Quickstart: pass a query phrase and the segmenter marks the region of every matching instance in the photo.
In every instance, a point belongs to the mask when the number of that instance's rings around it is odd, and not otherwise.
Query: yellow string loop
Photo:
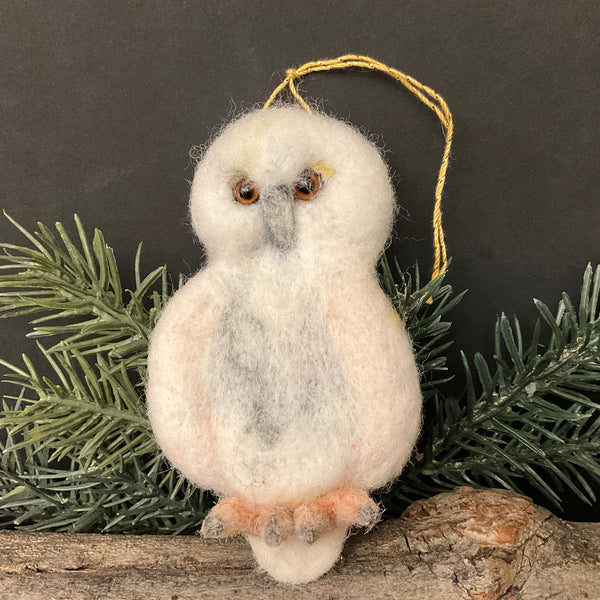
[[[435,112],[444,129],[446,142],[435,192],[435,202],[433,214],[434,249],[434,266],[432,272],[432,280],[447,270],[447,255],[442,224],[441,200],[449,162],[453,131],[453,121],[451,113],[444,99],[432,89],[413,78],[372,58],[360,55],[348,54],[335,59],[308,62],[300,67],[288,69],[285,78],[276,88],[265,103],[264,108],[268,107],[285,87],[289,87],[291,93],[305,110],[311,113],[311,109],[298,92],[295,81],[310,73],[355,67],[381,71],[399,81],[428,107]]]

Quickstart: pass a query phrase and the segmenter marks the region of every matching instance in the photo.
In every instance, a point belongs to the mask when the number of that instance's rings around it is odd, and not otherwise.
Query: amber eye
[[[259,191],[253,182],[249,180],[243,179],[236,184],[234,188],[234,196],[236,201],[245,205],[251,204],[258,200],[259,196]]]
[[[313,171],[307,170],[302,173],[296,182],[294,192],[296,198],[303,200],[309,200],[315,196],[319,190],[321,183],[319,175]]]

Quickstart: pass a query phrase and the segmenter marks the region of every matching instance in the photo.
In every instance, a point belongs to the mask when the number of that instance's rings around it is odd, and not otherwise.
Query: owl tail
[[[293,536],[277,546],[268,546],[261,537],[248,534],[246,536],[259,566],[266,571],[275,579],[284,583],[297,584],[306,583],[317,579],[331,568],[340,556],[348,531],[347,526],[340,526],[334,530],[321,536],[310,545]]]

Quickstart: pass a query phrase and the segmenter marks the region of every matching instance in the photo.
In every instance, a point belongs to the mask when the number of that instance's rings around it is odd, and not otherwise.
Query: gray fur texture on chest
[[[290,438],[301,438],[307,435],[311,436],[335,426],[346,397],[344,378],[328,330],[324,312],[317,299],[309,295],[295,302],[280,313],[275,302],[271,310],[253,310],[242,298],[232,300],[222,313],[210,363],[209,386],[214,411],[231,432],[268,452]]]

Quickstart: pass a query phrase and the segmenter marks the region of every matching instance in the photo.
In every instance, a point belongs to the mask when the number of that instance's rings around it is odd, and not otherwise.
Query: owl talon
[[[225,523],[222,518],[217,515],[209,514],[204,520],[200,531],[200,535],[205,538],[221,538],[225,537]]]
[[[292,513],[287,509],[278,508],[274,513],[266,512],[261,520],[260,517],[258,522],[267,523],[258,529],[262,529],[262,536],[265,542],[268,546],[275,547],[280,545],[293,534],[294,528]]]
[[[263,537],[266,544],[273,547],[281,545],[281,544],[287,536],[284,525],[276,516],[272,516],[267,523],[264,532]]]
[[[307,527],[301,527],[296,529],[296,534],[300,541],[308,545],[313,544],[316,540],[318,536],[315,530],[311,528]]]
[[[363,506],[358,509],[355,524],[360,527],[364,527],[370,529],[381,519],[381,512],[375,503],[372,500],[371,503]]]
[[[335,525],[333,514],[329,506],[323,504],[317,500],[297,507],[294,512],[294,517],[295,533],[299,540],[306,544],[313,544],[318,538],[334,529]]]

